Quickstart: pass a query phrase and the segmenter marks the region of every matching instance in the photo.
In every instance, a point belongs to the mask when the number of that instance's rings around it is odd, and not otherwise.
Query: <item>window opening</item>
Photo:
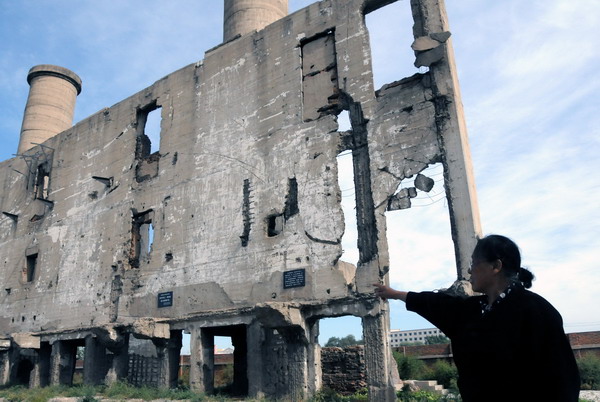
[[[338,116],[337,115],[338,127],[338,131],[348,131],[352,129],[348,110],[342,110]]]
[[[390,202],[386,214],[387,239],[390,263],[389,278],[392,285],[402,282],[402,286],[418,290],[427,290],[445,288],[456,279],[456,267],[454,245],[451,236],[449,212],[444,185],[443,164],[437,163],[408,178],[401,181],[397,191],[393,197],[401,200],[405,207],[390,211]],[[403,270],[402,264],[406,261],[419,261],[419,266],[423,268],[412,272],[410,278],[400,275]],[[414,313],[403,313],[405,320],[413,320],[421,325],[426,322]],[[390,308],[393,312],[398,304],[392,303]],[[408,198],[401,198],[408,194]]]
[[[357,223],[354,172],[352,151],[344,151],[337,156],[338,176],[338,183],[341,193],[341,205],[344,218],[344,232],[342,238],[342,253],[341,260],[355,264],[359,261],[359,253],[357,243],[358,236]]]
[[[36,252],[35,254],[27,255],[26,258],[26,265],[24,273],[23,278],[25,282],[31,282],[34,280],[38,259],[38,255]]]
[[[160,143],[161,123],[162,119],[161,114],[161,107],[157,107],[157,108],[149,111],[147,115],[144,130],[144,134],[150,139],[151,145],[150,152],[151,154],[159,151],[160,147]]]
[[[283,231],[284,223],[284,217],[282,213],[277,215],[272,215],[267,218],[267,233],[268,237],[274,237],[278,235]]]
[[[36,199],[47,200],[49,191],[49,169],[47,163],[43,163],[38,166],[37,171],[35,186],[34,194]]]
[[[150,255],[151,252],[154,239],[154,226],[151,224],[147,224],[147,229],[148,234],[147,238],[148,238],[146,246],[146,255]],[[146,229],[143,227],[146,225],[142,225],[142,229],[140,230],[145,231]]]
[[[401,181],[397,191],[388,204],[388,210],[392,210],[412,208],[426,207],[440,202],[444,204],[447,211],[446,196],[444,186],[443,166],[440,162],[429,166],[419,173],[405,179]]]
[[[158,176],[158,164],[160,157],[159,146],[160,142],[161,108],[154,101],[145,107],[138,109],[137,116],[136,158],[138,162],[136,169],[136,179],[138,183],[152,178]]]
[[[268,237],[273,237],[278,235],[283,231],[286,221],[290,219],[295,215],[299,213],[298,198],[298,186],[296,178],[294,177],[288,179],[287,193],[285,198],[284,213],[270,215],[266,219],[267,233]]]
[[[154,239],[154,230],[152,224],[153,214],[152,209],[144,212],[136,214],[134,212],[132,227],[132,248],[130,254],[130,265],[134,268],[139,268],[141,260],[149,262],[151,252]]]
[[[410,2],[404,1],[397,1],[384,7],[368,12],[365,16],[365,21],[369,34],[374,88],[379,89],[385,84],[400,80],[420,72],[427,72],[426,68],[417,69],[414,65],[415,55],[411,47],[414,38],[412,30],[414,22]]]

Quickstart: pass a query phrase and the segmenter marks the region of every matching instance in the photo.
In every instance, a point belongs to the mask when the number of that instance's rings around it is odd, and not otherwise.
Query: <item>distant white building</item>
[[[445,336],[439,329],[435,328],[426,328],[428,329],[405,330],[396,330],[392,329],[390,332],[390,347],[397,347],[402,344],[411,343],[425,343],[427,337],[434,336]]]

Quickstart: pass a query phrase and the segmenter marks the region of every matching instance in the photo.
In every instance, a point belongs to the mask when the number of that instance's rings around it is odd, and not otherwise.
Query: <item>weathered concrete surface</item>
[[[17,153],[20,154],[38,144],[42,143],[51,137],[67,129],[72,126],[76,97],[81,91],[82,80],[74,73],[66,68],[50,65],[38,65],[30,69],[27,80],[30,85],[30,90],[25,109],[21,131],[20,140]]]
[[[211,392],[215,335],[235,336],[247,353],[237,367],[246,367],[246,376],[235,383],[245,393],[295,399],[313,394],[320,384],[315,344],[319,318],[352,314],[363,319],[366,360],[371,400],[385,400],[393,396],[392,363],[387,342],[388,310],[372,297],[372,283],[386,280],[389,264],[385,226],[385,211],[407,207],[415,191],[427,191],[427,179],[403,193],[397,192],[401,182],[435,163],[443,164],[459,280],[465,277],[471,249],[480,230],[469,152],[446,17],[440,0],[412,0],[416,57],[424,59],[430,71],[393,82],[376,91],[373,86],[369,42],[363,14],[394,1],[324,0],[279,20],[260,31],[237,38],[207,52],[203,61],[184,67],[138,93],[86,119],[17,157],[0,163],[0,248],[4,269],[0,271],[0,336],[31,333],[42,342],[51,343],[55,359],[65,359],[64,364],[50,361],[52,382],[62,381],[72,356],[56,342],[71,342],[68,351],[85,340],[91,356],[102,356],[118,346],[123,333],[151,338],[165,360],[163,385],[172,384],[172,354],[162,340],[171,339],[171,331],[187,330],[192,334],[191,387]],[[340,260],[344,226],[336,156],[351,149],[355,175],[359,260],[352,265]],[[162,116],[159,152],[152,154],[144,128],[147,115],[156,109]],[[89,382],[117,379],[122,370],[107,363],[99,372],[88,373]],[[348,110],[353,130],[338,132],[337,113]]]
[[[255,30],[259,30],[272,23],[284,17],[288,14],[288,0],[224,0],[224,28],[223,41],[226,42],[232,40],[238,35],[243,35],[251,32]]]

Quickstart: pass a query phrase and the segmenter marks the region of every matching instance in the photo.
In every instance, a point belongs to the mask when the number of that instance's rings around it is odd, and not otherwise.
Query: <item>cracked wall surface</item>
[[[285,314],[281,322],[265,324],[272,327],[299,326],[309,338],[306,320],[348,314],[369,318],[363,325],[376,321],[365,333],[376,332],[372,346],[385,347],[386,307],[371,298],[372,283],[383,280],[389,268],[384,211],[405,208],[411,194],[397,192],[401,181],[418,174],[433,164],[442,162],[457,264],[457,279],[463,279],[479,224],[467,142],[447,23],[441,0],[413,0],[416,65],[428,67],[428,72],[404,78],[377,88],[373,88],[369,39],[363,15],[394,1],[324,0],[291,14],[259,31],[236,38],[206,52],[203,60],[183,68],[111,107],[102,110],[18,157],[0,162],[0,209],[1,287],[0,336],[29,332],[46,342],[64,332],[110,327],[134,328],[138,320],[150,318],[187,331],[186,322],[202,322],[202,326],[250,324],[261,317],[256,305],[280,312],[294,305],[300,318]],[[345,231],[336,157],[345,150],[352,151],[356,191],[359,261],[342,261],[341,237]],[[154,110],[161,114],[159,151],[151,154],[144,126],[147,113]],[[304,284],[284,287],[284,273],[303,269]],[[349,113],[352,130],[339,132],[337,115],[345,109]],[[367,344],[367,364],[380,365],[379,372],[390,371]],[[172,292],[172,306],[160,307],[156,299],[164,292]],[[43,198],[36,188],[41,172],[48,172]],[[387,385],[371,380],[373,396]],[[427,178],[422,176],[415,191],[427,191]],[[27,278],[27,268],[33,254],[36,258],[34,272]]]

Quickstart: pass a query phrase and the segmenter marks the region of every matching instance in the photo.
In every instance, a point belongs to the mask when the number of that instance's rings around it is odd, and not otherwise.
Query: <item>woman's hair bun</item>
[[[522,283],[524,287],[528,289],[532,286],[532,282],[534,279],[534,274],[526,268],[520,267],[518,271],[518,281]]]

